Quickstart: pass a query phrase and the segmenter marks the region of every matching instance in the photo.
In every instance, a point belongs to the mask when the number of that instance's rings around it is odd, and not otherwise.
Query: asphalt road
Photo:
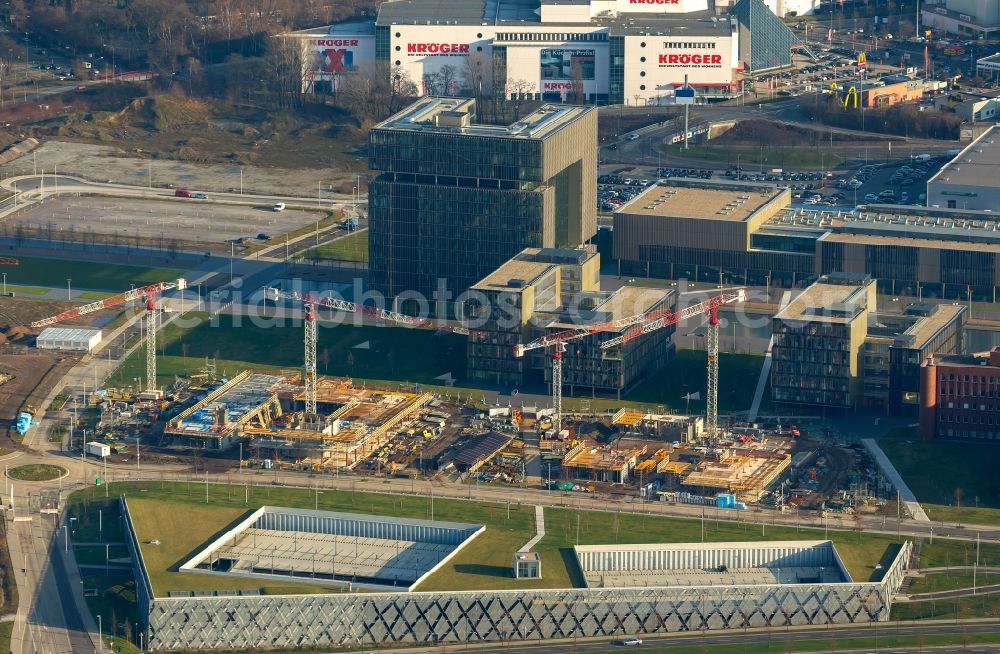
[[[718,633],[706,631],[699,634],[685,633],[668,636],[642,636],[642,644],[634,646],[618,646],[615,640],[577,642],[538,645],[516,644],[486,648],[476,648],[477,653],[504,652],[508,654],[537,654],[540,650],[550,654],[560,654],[564,652],[605,652],[620,649],[624,651],[639,651],[678,645],[705,647],[710,652],[713,645],[737,646],[742,644],[773,643],[783,649],[791,643],[823,639],[876,638],[880,635],[902,636],[926,634],[958,634],[997,633],[996,624],[976,625],[951,625],[899,626],[873,623],[869,626],[825,629],[819,628],[797,631],[779,629],[764,631]],[[1000,646],[976,646],[961,651],[1000,652]],[[893,648],[892,653],[925,651],[927,648],[897,649]],[[631,634],[622,634],[627,637]]]

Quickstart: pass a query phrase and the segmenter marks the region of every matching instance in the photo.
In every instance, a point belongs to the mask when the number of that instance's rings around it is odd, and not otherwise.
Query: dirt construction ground
[[[0,448],[13,449],[18,445],[13,439],[13,425],[16,418],[16,414],[30,397],[33,402],[40,401],[75,363],[78,358],[62,354],[35,351],[27,354],[0,354],[0,372],[13,376],[0,386]]]
[[[158,239],[182,241],[195,240],[200,243],[223,243],[239,237],[254,238],[262,232],[274,236],[308,226],[325,217],[325,213],[289,209],[282,212],[272,211],[270,206],[253,207],[212,204],[192,199],[173,201],[165,191],[165,201],[151,201],[104,197],[69,197],[51,198],[17,215],[15,223],[33,231],[49,229],[59,233],[75,232],[78,237],[91,234],[100,236],[113,235],[138,239]]]
[[[142,186],[149,186],[151,170],[153,187],[168,188],[179,186],[207,192],[239,191],[242,169],[243,191],[249,194],[289,195],[310,198],[317,198],[318,184],[323,198],[344,198],[340,194],[347,183],[346,198],[351,196],[350,182],[355,176],[342,174],[332,175],[319,168],[288,169],[211,163],[198,163],[161,159],[145,159],[116,147],[59,141],[47,141],[31,154],[19,158],[0,167],[0,177],[56,172],[95,181]],[[358,170],[364,170],[360,162]]]

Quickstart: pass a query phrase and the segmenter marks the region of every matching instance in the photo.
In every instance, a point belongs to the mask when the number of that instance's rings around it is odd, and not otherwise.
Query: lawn
[[[979,595],[979,596],[915,602],[895,602],[892,608],[891,615],[891,620],[948,619],[995,618],[1000,617],[1000,594]]]
[[[1000,525],[1000,476],[996,475],[996,447],[990,443],[947,441],[921,441],[915,429],[897,429],[882,438],[879,443],[932,519],[967,523]]]
[[[321,321],[317,348],[319,373],[371,379],[383,379],[425,383],[433,383],[435,377],[450,372],[455,379],[462,379],[466,374],[466,338],[460,335],[413,328],[347,324],[338,326]],[[303,331],[301,325],[282,320],[270,327],[252,324],[249,318],[222,314],[216,327],[206,321],[194,328],[185,330],[170,324],[160,332],[161,358],[158,372],[161,382],[171,382],[175,373],[201,367],[206,356],[218,359],[220,372],[224,367],[228,376],[246,368],[300,368],[303,360]],[[145,352],[136,352],[109,383],[126,383],[144,370]]]
[[[474,393],[475,389],[462,384],[466,374],[466,336],[427,329],[349,324],[336,325],[320,321],[318,348],[318,373],[326,375],[347,376],[372,383],[419,383],[430,391]],[[218,370],[228,377],[248,369],[262,370],[300,368],[303,360],[302,327],[289,321],[256,322],[247,317],[219,314],[216,326],[206,320],[190,330],[171,324],[160,331],[158,373],[161,384],[172,382],[175,375],[189,375],[204,367],[204,357],[216,358]],[[572,411],[586,406],[597,412],[624,406],[653,407],[660,405],[683,412],[687,404],[683,398],[686,393],[697,392],[704,398],[706,379],[706,354],[699,350],[679,350],[675,359],[627,394],[624,401],[608,399],[566,399],[565,409]],[[719,405],[722,411],[748,409],[747,390],[755,388],[763,360],[762,356],[728,353],[720,353],[721,378]],[[145,352],[137,350],[109,381],[110,385],[127,385],[145,373]],[[457,382],[456,387],[447,388],[436,378],[449,372]],[[692,413],[704,412],[703,399],[689,402]],[[547,388],[521,390],[547,395]],[[190,313],[190,317],[205,315]]]
[[[659,147],[666,155],[704,161],[736,163],[738,156],[744,166],[757,166],[789,168],[822,168],[830,169],[844,162],[842,158],[829,152],[824,152],[811,147],[738,147],[715,145],[693,145],[685,151],[682,144],[663,144]]]
[[[8,469],[8,476],[14,479],[25,481],[48,481],[57,479],[67,473],[66,469],[59,466],[47,464],[29,464]]]
[[[309,260],[328,260],[361,262],[368,263],[368,230],[364,229],[305,251],[298,257]]]
[[[171,571],[213,536],[246,512],[264,504],[321,509],[425,519],[431,518],[431,500],[426,497],[412,497],[346,490],[323,490],[317,497],[312,490],[266,486],[249,487],[248,503],[242,486],[209,485],[206,505],[204,484],[161,484],[115,484],[113,491],[127,494],[140,542],[158,539],[161,545],[141,545],[157,595],[173,590],[221,588],[264,588],[268,591],[320,592],[320,587],[307,584],[271,584],[257,580],[226,579],[196,574],[180,574]],[[433,519],[486,524],[487,530],[420,586],[419,590],[546,588],[581,586],[572,555],[579,515],[581,544],[699,542],[701,535],[702,521],[609,512],[578,511],[566,508],[546,508],[547,535],[537,546],[546,567],[542,580],[515,581],[509,572],[513,553],[534,535],[534,510],[532,506],[511,504],[508,519],[507,504],[435,499]],[[711,509],[705,522],[705,542],[813,539],[824,537],[820,529],[766,526],[762,534],[760,523],[716,520]],[[854,580],[867,580],[887,549],[896,541],[892,536],[830,531],[831,536]],[[79,516],[83,501],[90,497],[88,516],[82,527],[92,530],[96,509],[106,507],[100,489],[93,488],[73,494],[71,515]],[[372,479],[355,482],[364,490],[379,491],[379,480]]]
[[[27,283],[37,287],[66,288],[67,279],[71,279],[71,287],[81,289],[118,291],[127,290],[132,283],[138,286],[179,278],[182,274],[180,270],[60,259],[18,257],[19,261],[18,265],[0,265],[0,272],[6,272],[8,284]]]
[[[915,578],[908,589],[908,594],[919,594],[961,589],[972,588],[974,584],[973,572],[945,572],[928,574],[922,577]],[[978,573],[975,578],[976,587],[1000,583],[1000,574],[994,573]]]
[[[29,286],[10,284],[6,284],[6,291],[15,293],[15,296],[31,295],[36,296],[47,295],[51,290],[51,288],[33,286]],[[0,271],[6,267],[1,264],[0,265]],[[9,273],[7,278],[12,278]]]
[[[685,411],[688,403],[683,399],[685,394],[699,392],[702,399],[690,401],[690,411],[695,414],[705,412],[707,354],[702,350],[678,350],[675,358],[662,370],[640,384],[624,397],[631,402],[661,404],[679,411]],[[745,410],[749,408],[764,360],[763,356],[721,352],[719,356],[720,382],[719,387],[719,410],[723,412]]]

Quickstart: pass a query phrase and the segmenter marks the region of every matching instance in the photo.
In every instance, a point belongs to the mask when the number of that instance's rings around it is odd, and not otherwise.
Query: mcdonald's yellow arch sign
[[[867,64],[866,54],[863,52],[858,55],[857,64],[857,68],[865,68]]]
[[[859,105],[858,95],[857,88],[852,85],[847,91],[844,98],[844,106],[846,110],[849,106],[849,104],[853,97],[853,108],[857,109]]]

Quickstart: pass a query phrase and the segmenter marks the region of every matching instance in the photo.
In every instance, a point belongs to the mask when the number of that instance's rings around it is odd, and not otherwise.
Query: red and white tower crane
[[[166,291],[187,289],[187,282],[183,278],[169,282],[162,282],[130,290],[95,302],[71,309],[54,316],[30,323],[32,328],[41,328],[83,315],[139,299],[145,300],[146,313],[143,318],[146,335],[146,392],[158,392],[156,362],[156,334],[157,330],[156,319],[156,296]]]
[[[277,288],[270,287],[265,289],[266,298],[276,301],[280,299],[301,302],[304,306],[304,364],[305,414],[311,416],[316,414],[317,346],[318,334],[316,318],[316,308],[320,306],[347,313],[358,314],[371,319],[415,327],[432,327],[439,330],[468,335],[468,329],[458,326],[446,326],[433,321],[386,310],[313,293],[302,293],[295,291],[284,291]]]
[[[562,408],[562,359],[567,343],[596,333],[626,330],[619,335],[601,342],[600,349],[606,350],[689,318],[709,313],[707,398],[706,407],[706,431],[709,438],[716,437],[718,421],[717,399],[718,393],[718,308],[726,304],[738,303],[746,301],[745,289],[737,289],[713,296],[677,311],[665,309],[635,315],[604,323],[582,326],[542,336],[526,344],[515,345],[514,355],[521,358],[527,351],[548,347],[552,347],[552,395],[554,412],[554,426],[558,434],[561,430]]]

